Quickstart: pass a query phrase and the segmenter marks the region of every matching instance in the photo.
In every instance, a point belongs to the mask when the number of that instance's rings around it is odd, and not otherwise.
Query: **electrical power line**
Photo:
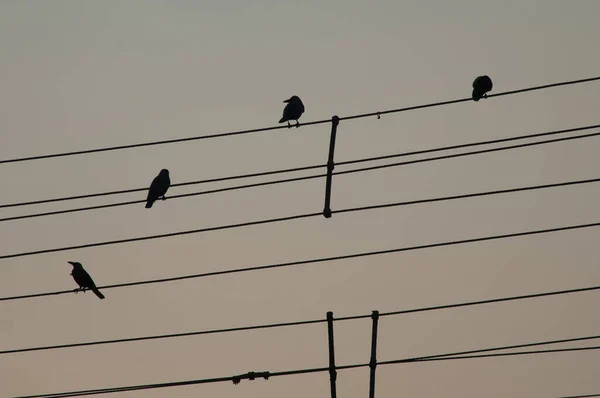
[[[581,341],[600,338],[600,336],[587,336],[576,338],[566,339],[497,347],[459,352],[447,353],[378,362],[377,364],[383,366],[387,365],[404,364],[433,361],[463,360],[468,359],[507,356],[536,355],[550,353],[568,352],[594,350],[600,349],[600,346],[541,350],[533,351],[524,351],[475,355],[463,355],[467,352],[475,354],[492,351],[497,351],[522,347],[529,347],[556,344],[569,341]],[[231,381],[235,380],[236,376],[223,377],[150,384],[125,386],[99,389],[73,391],[38,395],[22,396],[18,398],[60,398],[111,393],[175,387]],[[274,372],[266,372],[266,378],[305,374],[329,372],[329,367],[320,367]],[[368,367],[368,363],[336,366],[336,370],[344,370]]]
[[[138,237],[92,243],[17,253],[1,255],[0,260],[4,259],[20,257],[94,247],[128,243],[149,240],[160,239],[172,237],[221,230],[274,223],[321,216],[323,213],[306,213],[283,217],[265,219],[233,224],[224,225],[155,235],[150,235]],[[507,190],[475,193],[447,197],[391,203],[343,209],[332,211],[332,214],[354,212],[414,204],[441,201],[511,192],[535,189],[531,187],[522,187]],[[546,230],[540,230],[547,232],[590,227],[600,225],[600,223],[589,223],[575,226],[563,227]],[[552,186],[568,185],[576,182],[567,182],[565,183],[552,184]],[[526,235],[534,233],[543,233],[539,231],[537,232],[528,232],[518,234],[514,236]],[[479,238],[474,241],[492,239],[490,238]],[[592,182],[592,180],[585,180],[585,182]]]
[[[515,149],[539,145],[592,137],[600,136],[600,132],[561,138],[495,148],[433,157],[367,167],[335,172],[331,174],[338,175],[350,174],[387,168],[447,159]],[[197,192],[169,196],[167,199],[175,199],[230,191],[295,182],[325,177],[328,174],[313,175],[248,184]],[[75,208],[53,211],[32,213],[23,215],[0,218],[0,222],[11,221],[55,215],[117,207],[145,203],[147,200],[137,200]]]
[[[165,197],[169,200],[224,192],[238,190],[288,183],[296,182],[325,177],[326,174],[313,175],[262,182],[215,189],[176,195]],[[32,213],[23,215],[0,218],[0,222],[14,221],[16,220],[34,218],[56,215],[110,208],[146,203],[146,199],[138,200],[121,202],[98,205],[45,212]]]
[[[469,147],[495,144],[518,140],[528,139],[580,131],[596,128],[600,128],[600,124],[592,125],[546,132],[522,135],[498,139],[474,142],[434,148],[399,153],[359,159],[338,162],[334,164],[338,166],[383,160],[450,150],[461,149]],[[234,180],[239,179],[252,178],[280,174],[312,170],[326,167],[326,164],[319,164],[299,167],[229,176],[172,184],[170,188],[185,186]],[[4,208],[24,206],[91,198],[96,197],[116,195],[147,191],[148,187],[137,188],[104,192],[38,200],[5,204],[0,204],[0,208]],[[466,154],[478,154],[481,152],[468,152]],[[549,143],[555,141],[543,141],[540,143]]]
[[[445,354],[438,354],[413,358],[407,359],[393,360],[378,362],[379,365],[424,361],[444,358],[449,359],[472,358],[471,354],[478,354],[502,350],[507,350],[519,348],[524,348],[545,345],[561,344],[563,343],[584,341],[596,339],[600,339],[600,335],[592,335],[594,336],[589,336],[563,339],[521,344],[480,349],[457,352]],[[515,353],[494,353],[493,356],[512,355]]]
[[[381,165],[362,168],[360,170],[361,172],[404,165],[413,164],[438,160],[442,160],[477,154],[490,153],[514,149],[534,146],[552,143],[561,142],[578,139],[594,137],[600,135],[600,133],[590,133],[576,136],[559,138],[528,143],[506,146],[476,151],[453,154],[409,161],[393,163]],[[339,175],[353,173],[357,171],[351,170],[344,170],[346,171],[335,172],[332,174]]]
[[[568,396],[558,397],[561,398],[587,398],[596,397],[600,397],[600,394],[590,394],[588,395],[582,395]]]
[[[215,178],[171,184],[169,188],[217,182],[222,182],[232,180],[258,177],[295,172],[310,170],[326,167],[326,165],[314,165],[310,166],[307,166],[269,171]],[[4,204],[0,204],[0,208],[6,208],[33,205],[65,201],[84,199],[96,197],[118,195],[139,192],[148,190],[148,186],[141,188],[137,188],[104,192],[78,195],[73,196],[45,199],[32,201]],[[588,127],[591,128],[600,127],[600,125],[597,125]]]
[[[115,146],[83,150],[17,158],[0,160],[0,164],[5,163],[12,163],[44,159],[77,155],[128,149],[151,146],[185,142],[204,139],[216,138],[276,130],[290,127],[284,125],[236,131],[191,137],[141,143]],[[342,117],[338,117],[340,121],[376,116],[426,108],[453,104],[472,101],[472,97],[432,103],[427,104],[374,112],[360,114]],[[596,77],[560,82],[539,86],[525,88],[488,95],[487,98],[509,95],[555,87],[589,82],[600,80],[600,76]],[[300,126],[305,126],[330,123],[330,119],[301,123]]]
[[[327,319],[314,319],[309,320],[237,327],[231,328],[213,329],[189,332],[136,337],[106,340],[100,340],[88,342],[54,345],[5,350],[0,351],[0,355],[71,348],[123,343],[128,343],[142,341],[177,338],[213,334],[218,334],[263,329],[269,329],[305,325],[326,323]],[[600,290],[600,285],[590,287],[548,292],[506,297],[441,305],[436,306],[424,307],[388,312],[380,312],[379,317],[392,316],[457,308],[490,304],[562,295],[567,294],[587,292]],[[354,320],[371,318],[371,314],[334,318],[334,322]],[[106,287],[99,287],[103,289]]]
[[[411,361],[414,362],[441,361],[446,360],[474,359],[479,358],[483,358],[524,355],[539,354],[549,353],[568,352],[583,351],[596,350],[600,349],[600,346],[589,346],[587,347],[566,348],[562,349],[554,349],[531,351],[523,351],[507,353],[496,353],[486,354],[468,355],[452,357],[445,357],[426,359],[422,359]],[[386,363],[380,363],[380,365],[394,364],[397,363],[405,363],[400,361],[389,361]]]

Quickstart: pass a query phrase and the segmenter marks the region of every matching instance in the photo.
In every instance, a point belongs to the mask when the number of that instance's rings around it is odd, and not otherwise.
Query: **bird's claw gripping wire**
[[[381,119],[381,115],[379,111],[378,111],[376,115],[377,115],[377,119]]]

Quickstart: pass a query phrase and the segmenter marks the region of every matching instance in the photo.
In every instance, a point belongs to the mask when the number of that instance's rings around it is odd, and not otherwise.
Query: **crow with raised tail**
[[[71,274],[76,283],[81,287],[74,292],[81,291],[92,290],[100,299],[104,299],[105,297],[98,289],[95,284],[91,277],[83,267],[81,263],[77,262],[73,262],[69,261],[69,262],[73,267]]]
[[[289,120],[296,120],[296,127],[300,126],[298,120],[305,110],[305,108],[301,100],[298,96],[295,95],[282,102],[287,103],[284,109],[282,118],[279,121],[279,123],[288,122],[288,127],[291,127]]]
[[[169,171],[166,169],[162,169],[158,175],[153,180],[149,189],[146,203],[145,208],[151,208],[154,203],[157,199],[162,198],[162,200],[166,200],[165,195],[171,183],[169,175]]]
[[[493,86],[492,81],[490,77],[486,75],[482,75],[477,77],[474,81],[472,86],[473,88],[472,94],[472,98],[474,101],[478,101],[482,98],[487,98],[487,92],[491,91]]]

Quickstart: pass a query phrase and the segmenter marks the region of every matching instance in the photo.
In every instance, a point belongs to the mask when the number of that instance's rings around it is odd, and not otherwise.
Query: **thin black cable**
[[[324,165],[316,165],[260,172],[222,177],[171,184],[170,188],[184,186],[227,181],[232,180],[249,178],[303,171],[326,167],[325,163]],[[63,197],[46,199],[33,201],[23,202],[4,204],[0,204],[0,208],[4,208],[24,206],[74,200],[84,199],[96,197],[116,195],[147,191],[149,187],[144,187],[142,188],[138,188],[121,190],[104,192]],[[600,125],[597,125],[588,127],[591,128],[600,127]]]
[[[240,327],[208,330],[180,333],[146,336],[140,337],[126,338],[78,343],[65,344],[17,349],[6,350],[0,351],[0,355],[49,350],[101,345],[133,342],[184,337],[212,334],[217,334],[252,330],[265,329],[304,325],[322,323],[326,322],[325,318],[324,319],[311,320],[262,325],[257,325]]]
[[[182,138],[116,146],[50,154],[18,158],[0,160],[0,164],[5,163],[11,163],[61,157],[110,151],[160,145],[212,138],[216,138],[246,134],[281,129],[290,127],[284,125],[276,126],[245,130]],[[383,111],[373,112],[355,115],[340,117],[339,120],[350,120],[400,112],[465,102],[472,101],[472,98],[464,98],[454,100],[438,102]],[[488,95],[487,98],[509,95],[560,86],[576,84],[600,80],[600,76],[590,78],[561,82],[515,90]],[[302,123],[298,126],[304,126],[331,123],[330,119]]]
[[[419,163],[455,158],[486,153],[495,152],[539,145],[591,137],[600,136],[600,132],[554,139],[489,149],[441,156],[394,163],[341,171],[331,173],[334,175],[351,174],[360,172],[371,171],[385,168],[402,166]],[[167,199],[175,199],[223,192],[251,188],[301,181],[325,177],[328,174],[319,174],[306,176],[242,185],[197,192],[175,195],[167,197]],[[147,200],[135,200],[108,204],[45,212],[32,213],[24,215],[0,218],[0,222],[13,221],[17,220],[86,211],[145,203]]]
[[[335,212],[343,212],[397,206],[408,205],[439,201],[467,198],[481,196],[515,192],[555,187],[589,183],[600,182],[600,178],[595,179],[582,180],[516,188],[459,195],[453,196],[434,198],[380,205],[338,210]],[[243,272],[294,265],[337,260],[348,257],[342,256],[331,258],[308,260],[297,262],[272,265],[211,272],[207,273],[189,275],[134,282],[113,285],[101,286],[100,288],[104,289],[135,286],[140,285],[169,282],[187,279],[198,278],[239,272]],[[0,297],[0,301],[4,301],[40,297],[63,294],[72,293],[71,289],[62,291],[48,292],[16,296]],[[364,256],[379,254],[381,252],[368,252],[358,254]]]
[[[214,329],[199,331],[137,337],[108,340],[102,340],[87,342],[13,349],[0,351],[0,355],[71,348],[101,345],[174,338],[194,336],[210,334],[217,334],[253,330],[279,328],[283,327],[325,323],[327,319],[315,319],[300,321],[238,327],[232,328]],[[412,313],[433,311],[471,306],[483,305],[502,302],[513,301],[592,291],[600,289],[600,286],[589,287],[516,296],[449,304],[430,307],[425,307],[381,313],[380,316],[393,316]],[[333,318],[335,322],[363,319],[370,318],[372,314]],[[106,287],[99,287],[103,289]]]
[[[79,249],[127,243],[200,233],[221,230],[288,221],[321,216],[323,213],[308,213],[276,218],[265,219],[233,224],[223,225],[192,230],[183,231],[154,235],[99,242],[33,251],[9,254],[0,256],[0,260],[4,259],[28,256],[33,255],[58,252]],[[332,214],[352,212],[368,210],[413,204],[440,201],[502,193],[504,191],[493,191],[493,193],[478,193],[439,198],[419,200],[407,202],[400,202],[343,209],[332,211]],[[598,226],[600,223],[594,223],[582,224],[573,226],[556,228],[515,234],[503,235],[496,237],[479,238],[462,241],[454,241],[464,243],[468,242],[495,239],[502,237],[528,235],[532,234]],[[533,189],[530,187],[524,188],[516,188],[505,191],[509,192],[514,192],[520,190]],[[427,245],[427,247],[432,247],[448,245],[448,242],[439,244]]]
[[[347,161],[336,162],[335,165],[344,165],[365,162],[384,160],[392,158],[424,154],[442,151],[460,149],[476,146],[489,145],[519,140],[543,137],[580,131],[587,130],[600,127],[600,123],[595,125],[592,125],[546,132],[521,135],[497,139],[482,141],[433,148],[408,152],[397,154],[393,154]]]
[[[519,192],[542,189],[552,188],[573,185],[600,182],[600,178],[594,178],[596,179],[591,179],[539,185],[522,187],[507,189],[464,194],[416,200],[410,201],[359,207],[350,208],[333,211],[331,213],[341,213],[385,208],[403,206],[436,202],[470,198],[502,194]]]
[[[574,348],[554,349],[543,350],[529,351],[522,351],[507,353],[502,353],[480,354],[460,356],[450,357],[452,356],[446,357],[434,358],[411,361],[409,362],[425,362],[432,361],[455,360],[467,359],[486,358],[495,357],[510,356],[525,355],[538,354],[551,353],[568,352],[581,351],[596,350],[600,349],[600,346],[591,346],[587,347],[578,347]],[[390,363],[379,363],[377,364],[386,365],[396,363],[403,363],[405,362],[393,361],[395,362],[390,361]]]
[[[99,389],[73,391],[40,395],[23,396],[18,398],[60,398],[111,393],[173,387],[222,382],[234,380],[235,376],[192,380],[163,383],[159,383],[142,385],[136,385]],[[455,360],[490,357],[509,356],[527,355],[551,353],[580,351],[600,349],[600,346],[587,347],[543,350],[485,354],[480,355],[462,356],[460,352],[456,353],[449,353],[395,360],[378,362],[378,365],[386,365],[432,361],[449,360]],[[329,371],[329,367],[321,367],[317,368],[312,368],[274,372],[269,372],[269,378],[274,377],[314,373],[320,373]],[[367,363],[337,366],[335,370],[342,370],[362,368],[370,365]],[[499,347],[468,351],[475,353],[501,350],[513,348],[518,346],[502,346]],[[561,340],[527,343],[529,344],[519,346],[535,346],[551,344],[555,344]],[[586,340],[600,337],[599,335],[592,337],[585,337],[573,339],[568,339],[569,341]]]
[[[583,395],[567,396],[557,397],[560,398],[587,398],[596,397],[600,397],[600,394],[589,394],[587,395]]]
[[[600,335],[594,335],[592,336],[588,336],[573,338],[554,340],[505,346],[494,347],[490,348],[472,350],[450,353],[430,355],[398,360],[383,361],[377,363],[382,365],[420,361],[425,361],[434,359],[438,359],[450,357],[455,358],[472,358],[466,355],[485,353],[488,352],[521,348],[545,345],[549,345],[591,340],[596,339],[600,339]],[[495,355],[511,355],[511,353],[504,354],[502,353],[496,353]]]
[[[462,153],[446,155],[428,158],[394,163],[361,168],[362,169],[356,169],[361,172],[399,166],[427,162],[431,161],[448,159],[471,155],[489,153],[520,148],[535,146],[544,144],[560,142],[578,139],[594,137],[600,135],[600,131],[595,133],[592,133],[569,137],[566,137],[521,144],[506,146],[501,147]],[[358,172],[355,170],[344,170],[346,171],[333,172],[334,175],[348,174]]]
[[[338,162],[334,165],[340,166],[359,163],[376,161],[409,156],[477,146],[494,144],[518,140],[542,137],[591,129],[596,128],[600,128],[600,124],[592,125],[540,133],[529,134],[491,140],[474,142],[434,148],[365,158]],[[229,176],[172,184],[171,188],[176,187],[218,182],[222,182],[232,180],[258,177],[303,171],[325,168],[327,164],[322,164],[275,170],[246,174]],[[82,199],[147,191],[148,187],[104,192],[31,201],[5,204],[0,204],[0,208],[16,207]],[[476,154],[480,152],[468,152],[465,154]]]
[[[462,98],[464,99],[459,99],[440,102],[396,109],[385,111],[374,112],[344,117],[339,117],[340,121],[360,118],[377,116],[405,111],[421,109],[438,106],[448,105],[463,102],[468,102],[472,101],[472,98]],[[488,94],[487,98],[503,96],[537,90],[573,84],[575,84],[600,80],[600,76],[596,77],[583,79],[564,82],[554,83],[546,85],[514,90],[493,94]]]
[[[301,181],[325,177],[327,174],[320,174],[318,175],[314,175],[276,180],[250,184],[240,185],[229,187],[197,192],[168,196],[165,200],[178,199],[188,197],[245,189]],[[45,212],[32,213],[24,215],[0,218],[0,222],[12,221],[16,220],[33,218],[86,211],[131,205],[146,203],[146,199],[140,200],[122,202],[75,208]]]

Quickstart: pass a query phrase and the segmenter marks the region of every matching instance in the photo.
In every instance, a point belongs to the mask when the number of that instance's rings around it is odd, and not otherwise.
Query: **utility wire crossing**
[[[537,355],[551,353],[597,350],[600,346],[593,346],[573,348],[564,348],[529,351],[520,351],[504,353],[489,353],[489,352],[520,348],[557,344],[561,343],[591,340],[600,338],[599,335],[564,339],[495,347],[473,350],[437,354],[425,356],[383,361],[377,363],[378,366],[436,361],[458,360],[507,356]],[[239,376],[227,376],[223,377],[160,383],[117,387],[46,394],[22,396],[18,398],[60,398],[111,393],[134,391],[204,384],[224,382],[240,382]],[[259,372],[267,379],[274,377],[328,372],[330,367],[321,367],[273,372]],[[368,367],[368,363],[336,366],[336,370],[344,370]]]
[[[282,125],[275,126],[214,134],[183,138],[124,145],[83,150],[17,158],[0,160],[0,164],[21,162],[53,158],[86,154],[160,145],[185,142],[204,139],[217,138],[268,131],[289,128],[288,126]],[[339,121],[358,119],[408,111],[472,101],[472,97],[464,98],[394,109],[353,115],[343,117],[339,117]],[[600,76],[576,80],[560,82],[492,94],[487,95],[488,98],[510,95],[556,87],[590,82],[600,80]],[[331,123],[331,119],[322,120],[303,123],[299,126],[305,126]]]
[[[219,334],[264,329],[269,329],[326,323],[328,319],[315,319],[309,320],[237,327],[231,328],[214,329],[199,331],[180,333],[146,336],[106,340],[45,346],[14,349],[0,351],[0,355],[13,354],[38,351],[42,351],[101,345],[124,343],[195,336],[213,334]],[[455,303],[442,305],[401,310],[379,313],[379,317],[393,316],[458,308],[532,299],[578,293],[589,292],[599,290],[600,286],[592,286],[581,288],[546,292],[523,295]],[[334,322],[348,321],[352,320],[367,319],[371,317],[371,314],[333,318]],[[107,287],[100,287],[104,289]]]
[[[560,138],[527,143],[482,150],[433,157],[373,166],[336,172],[331,173],[334,175],[339,175],[350,174],[380,169],[441,160],[501,151],[573,140],[600,136],[600,132]],[[267,186],[286,183],[296,182],[325,177],[328,174],[313,175],[248,184],[215,189],[204,191],[168,196],[167,199],[177,199],[195,196]],[[53,211],[32,213],[23,215],[0,218],[0,222],[13,221],[23,219],[33,218],[78,212],[87,211],[145,203],[147,200],[136,200],[92,206],[82,207]],[[38,201],[37,203],[53,201],[54,200],[47,200],[45,201]],[[313,168],[313,166],[308,166],[301,169]],[[31,204],[37,202],[27,202],[24,204]],[[380,160],[375,157],[370,160]],[[600,127],[600,124],[593,127]]]

